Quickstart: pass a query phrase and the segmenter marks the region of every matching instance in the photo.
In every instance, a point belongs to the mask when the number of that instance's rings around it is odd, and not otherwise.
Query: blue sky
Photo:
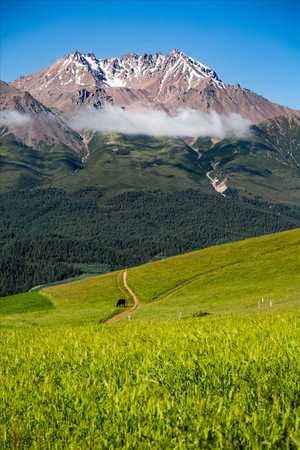
[[[1,0],[0,78],[9,81],[21,75],[29,74],[51,64],[56,59],[69,52],[76,50],[93,52],[99,57],[113,56],[133,52],[167,52],[173,48],[177,48],[215,69],[220,77],[227,83],[239,83],[276,102],[300,109],[300,0],[256,0],[164,1],[154,0],[150,1],[84,0]]]

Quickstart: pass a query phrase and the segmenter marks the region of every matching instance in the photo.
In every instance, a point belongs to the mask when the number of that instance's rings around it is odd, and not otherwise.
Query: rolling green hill
[[[300,307],[300,229],[205,249],[150,263],[128,270],[129,284],[140,300],[142,306],[132,315],[131,320],[169,320],[189,318],[206,313],[213,317],[226,314],[287,311]],[[6,313],[1,315],[1,326],[28,325],[54,325],[99,323],[107,319],[117,312],[115,305],[117,300],[124,295],[124,288],[120,279],[120,271],[101,276],[93,277],[41,289],[37,298],[37,292],[2,298],[0,304]],[[35,311],[35,301],[41,304],[40,294],[44,297],[47,305],[51,304],[51,309]],[[24,311],[28,299],[28,310],[26,314],[19,313],[19,309],[14,307],[16,302],[22,302]],[[13,314],[9,315],[9,304]]]
[[[132,285],[144,305],[136,314],[135,319],[144,319],[163,320],[190,317],[201,312],[206,312],[213,315],[257,312],[262,308],[268,311],[287,310],[300,307],[300,230],[292,232],[277,234],[186,254],[168,260],[164,260],[133,269],[129,273]]]

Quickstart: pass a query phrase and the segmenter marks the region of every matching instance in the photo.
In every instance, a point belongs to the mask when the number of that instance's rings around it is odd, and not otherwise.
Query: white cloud
[[[232,113],[227,115],[218,114],[215,112],[207,113],[188,109],[180,110],[174,115],[170,115],[163,111],[154,110],[132,111],[128,111],[116,106],[109,106],[101,110],[95,110],[81,111],[71,119],[70,125],[77,130],[84,129],[89,129],[94,131],[107,132],[114,131],[126,134],[144,134],[158,136],[210,136],[218,138],[224,138],[230,136],[245,137],[249,132],[250,121],[241,117],[240,115]]]
[[[31,120],[29,115],[20,113],[20,112],[13,110],[3,110],[1,111],[0,112],[0,126],[23,126],[29,123],[30,119]]]

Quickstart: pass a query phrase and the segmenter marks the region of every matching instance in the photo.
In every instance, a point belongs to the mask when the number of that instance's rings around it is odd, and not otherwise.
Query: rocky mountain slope
[[[51,147],[59,144],[70,148],[75,152],[84,154],[84,145],[81,136],[76,132],[70,128],[61,116],[42,104],[27,92],[21,91],[10,85],[4,82],[0,81],[0,136],[3,137],[13,134],[17,141],[28,146],[36,149],[47,146]]]
[[[139,55],[133,53],[120,57],[99,59],[92,53],[81,53],[77,51],[60,59],[48,68],[32,75],[18,78],[12,85],[17,88],[28,91],[36,98],[49,107],[55,108],[63,112],[71,112],[83,106],[102,107],[107,103],[114,104],[133,109],[145,108],[164,109],[172,113],[181,108],[191,108],[203,111],[215,111],[219,113],[238,113],[244,117],[256,123],[266,119],[284,115],[288,116],[295,114],[300,117],[299,111],[294,111],[286,107],[275,104],[247,89],[242,88],[238,85],[233,86],[224,83],[212,69],[175,49],[166,55],[160,53]]]

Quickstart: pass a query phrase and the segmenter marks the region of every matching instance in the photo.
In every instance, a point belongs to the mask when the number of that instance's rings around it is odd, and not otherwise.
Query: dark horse
[[[116,304],[116,307],[125,307],[126,305],[126,299],[121,298],[121,299],[118,300]]]

